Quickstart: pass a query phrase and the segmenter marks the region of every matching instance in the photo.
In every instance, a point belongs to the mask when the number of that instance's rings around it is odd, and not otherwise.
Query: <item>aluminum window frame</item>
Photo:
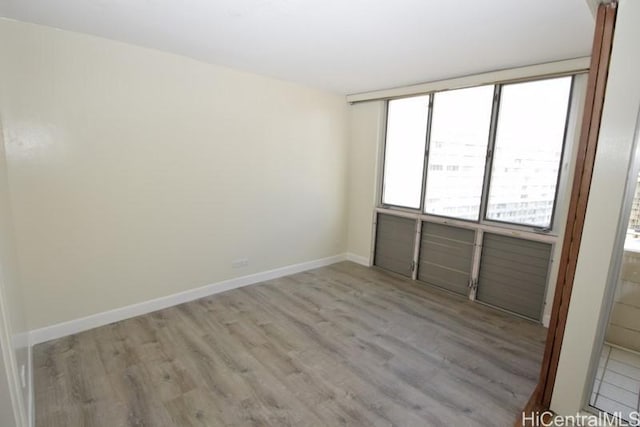
[[[479,225],[487,225],[520,231],[551,235],[556,236],[560,226],[557,222],[556,212],[558,205],[558,196],[567,184],[563,171],[563,165],[573,148],[573,141],[568,140],[569,130],[573,117],[579,110],[578,106],[573,105],[573,98],[575,94],[577,81],[576,76],[584,72],[578,71],[551,75],[537,76],[498,82],[448,89],[396,97],[386,99],[384,110],[384,120],[382,131],[380,182],[377,200],[377,208],[393,210],[419,215],[427,220],[441,221],[446,220]],[[548,227],[490,219],[487,216],[494,153],[501,102],[502,87],[512,84],[549,80],[563,77],[571,77],[564,128],[561,154],[558,164],[558,169],[550,223]],[[426,213],[426,189],[428,174],[432,124],[434,104],[434,97],[436,93],[479,86],[494,86],[494,96],[490,122],[487,150],[484,167],[483,183],[481,191],[479,215],[476,220],[436,214]],[[427,110],[427,126],[425,134],[425,144],[420,204],[418,208],[389,204],[383,202],[385,179],[385,162],[387,143],[389,101],[414,97],[428,95],[429,99]]]
[[[575,89],[576,80],[575,74],[570,76],[570,84],[564,123],[561,151],[560,157],[558,161],[558,172],[556,176],[556,182],[550,221],[548,227],[543,227],[520,223],[487,218],[489,198],[489,194],[491,187],[491,180],[494,164],[494,152],[497,136],[497,129],[500,116],[500,98],[503,87],[513,84],[525,83],[546,80],[551,80],[568,76],[561,76],[549,78],[537,78],[524,81],[512,82],[500,84],[500,91],[497,101],[497,112],[495,117],[492,117],[494,130],[492,137],[490,158],[487,163],[489,169],[488,173],[485,205],[482,220],[486,222],[504,224],[507,226],[516,226],[527,227],[535,231],[544,233],[553,231],[555,226],[555,217],[558,197],[560,188],[562,171],[562,166],[570,148],[567,140],[570,121],[572,112],[571,108]]]
[[[431,142],[431,131],[433,112],[435,105],[435,94],[449,91],[462,90],[475,87],[488,86],[494,86],[493,95],[487,145],[487,156],[493,146],[492,137],[494,130],[494,116],[498,107],[498,99],[501,85],[497,84],[489,84],[432,92],[430,100],[430,110],[427,134],[427,151],[425,155],[425,172],[423,178],[423,192],[422,203],[420,209],[421,214],[433,218],[453,219],[473,223],[482,223],[484,216],[485,187],[487,170],[488,164],[486,155],[485,158],[483,176],[483,184],[481,188],[480,203],[476,219],[470,219],[444,215],[440,214],[430,213],[426,211],[426,199],[427,177],[429,162],[429,157]]]
[[[380,173],[380,185],[378,193],[378,206],[394,209],[405,210],[412,212],[420,212],[424,203],[426,180],[427,154],[428,150],[429,138],[431,127],[431,114],[433,102],[433,93],[417,94],[397,97],[386,99],[384,107],[384,123],[382,127],[383,141],[381,149],[381,153],[382,159]],[[427,106],[427,119],[425,135],[425,143],[421,190],[419,202],[419,206],[416,208],[388,203],[384,203],[385,178],[387,149],[389,106],[390,101],[417,97],[426,95],[430,98]]]

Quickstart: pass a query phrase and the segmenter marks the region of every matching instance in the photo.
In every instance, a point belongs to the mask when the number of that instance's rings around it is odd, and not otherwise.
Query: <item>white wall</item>
[[[0,111],[5,127],[8,169],[20,267],[30,330],[243,275],[343,253],[347,243],[347,106],[343,97],[297,85],[197,62],[186,58],[98,38],[24,23],[0,20]],[[249,267],[232,270],[232,260],[243,257],[249,258]]]
[[[633,250],[625,250],[622,260],[622,268],[620,272],[620,279],[617,283],[615,289],[614,300],[605,334],[605,342],[640,352],[640,253]]]
[[[24,365],[25,373],[25,380],[30,377],[30,369],[25,310],[20,286],[13,231],[12,213],[9,201],[9,190],[4,145],[2,134],[2,125],[0,121],[0,425],[9,427],[15,425],[26,425],[29,396],[29,382],[23,389],[20,378],[20,369]]]
[[[589,393],[588,375],[590,362],[598,328],[613,253],[616,230],[620,218],[638,111],[640,103],[640,51],[637,44],[640,39],[640,3],[635,0],[620,0],[599,140],[582,240],[580,248],[572,295],[551,406],[558,414],[573,414],[583,408],[585,393]]]
[[[370,263],[372,250],[372,231],[373,211],[377,201],[378,193],[378,169],[381,143],[384,131],[383,125],[385,120],[385,104],[382,100],[352,104],[349,108],[349,162],[348,189],[349,199],[348,244],[348,252]]]

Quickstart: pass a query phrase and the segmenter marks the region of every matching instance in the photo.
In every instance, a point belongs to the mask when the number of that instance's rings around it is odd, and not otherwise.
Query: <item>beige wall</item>
[[[385,104],[382,100],[352,104],[349,108],[349,167],[348,186],[349,204],[348,239],[348,252],[369,262],[372,251],[372,230],[373,210],[376,205],[378,193],[378,186],[377,177],[381,143],[384,130],[381,125],[385,119]]]
[[[24,366],[26,380],[29,376],[27,328],[22,293],[20,286],[12,220],[12,213],[9,201],[9,191],[5,153],[2,135],[2,125],[0,121],[0,425],[9,427],[15,425],[26,425],[29,388],[21,386],[20,373],[21,367]]]
[[[590,392],[589,369],[596,337],[604,329],[599,329],[601,312],[611,264],[616,232],[621,215],[622,204],[634,140],[640,96],[640,53],[637,42],[640,38],[640,3],[635,0],[621,0],[619,8],[599,140],[586,217],[565,333],[553,395],[551,409],[561,414],[574,414],[583,407]],[[630,183],[635,186],[636,176]]]
[[[51,28],[2,20],[0,24],[0,110],[5,126],[8,167],[20,265],[30,329],[42,327],[239,276],[343,253],[346,249],[347,109],[344,97],[280,81],[197,62],[186,58]],[[250,259],[247,268],[232,269],[232,260],[244,257]]]

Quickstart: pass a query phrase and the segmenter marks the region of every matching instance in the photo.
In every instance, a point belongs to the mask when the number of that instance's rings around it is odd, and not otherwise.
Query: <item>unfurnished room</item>
[[[342,1],[243,0],[0,0],[0,427],[236,426],[517,426],[640,425],[640,2],[633,0]]]

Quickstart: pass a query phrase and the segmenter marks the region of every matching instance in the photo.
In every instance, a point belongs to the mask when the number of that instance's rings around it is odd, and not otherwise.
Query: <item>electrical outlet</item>
[[[234,269],[239,268],[247,267],[249,263],[249,259],[247,258],[239,258],[232,261],[232,266]]]
[[[22,388],[26,388],[27,384],[26,381],[26,371],[25,366],[23,363],[20,368],[20,376]]]

